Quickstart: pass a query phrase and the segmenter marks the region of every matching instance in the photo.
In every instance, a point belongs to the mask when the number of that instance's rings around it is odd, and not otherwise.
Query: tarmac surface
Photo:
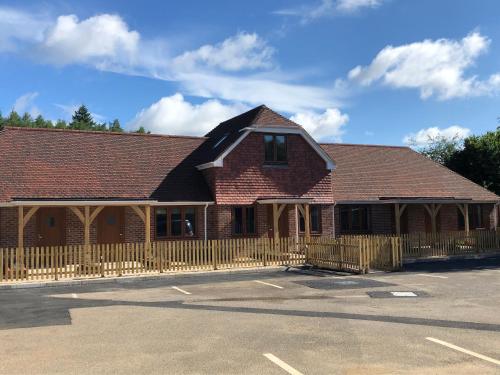
[[[125,282],[22,289],[0,290],[0,374],[110,374],[114,373],[243,374],[500,374],[500,257],[492,258],[409,264],[403,272],[352,275],[297,268],[269,269],[224,273],[178,275],[146,280],[129,279]]]

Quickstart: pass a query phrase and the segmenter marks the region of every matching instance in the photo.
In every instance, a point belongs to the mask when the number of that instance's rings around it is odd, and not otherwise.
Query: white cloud
[[[477,32],[473,32],[459,41],[447,39],[426,40],[396,47],[388,46],[380,51],[369,66],[357,66],[349,72],[349,79],[362,85],[367,86],[379,81],[388,86],[396,88],[412,88],[420,90],[420,96],[424,99],[434,96],[442,100],[460,97],[483,95],[489,94],[500,88],[500,74],[495,74],[485,81],[481,81],[475,76],[465,77],[466,70],[474,65],[478,57],[489,49],[490,40]]]
[[[322,87],[303,84],[303,77],[292,73],[285,73],[278,70],[272,60],[274,49],[257,34],[242,32],[230,37],[219,43],[207,44],[197,49],[176,54],[170,52],[168,40],[144,40],[138,31],[132,30],[119,15],[101,14],[80,21],[75,15],[64,15],[54,19],[41,29],[41,35],[18,42],[16,53],[30,56],[35,61],[56,65],[83,64],[100,70],[129,75],[138,75],[178,83],[180,88],[190,94],[207,98],[216,98],[255,105],[265,103],[280,111],[297,112],[307,110],[317,110],[339,105],[335,97],[337,90],[333,87]],[[36,17],[26,12],[17,11],[27,20],[25,28],[30,29],[34,27]]]
[[[218,68],[229,71],[236,71],[248,69],[268,68],[272,66],[271,60],[274,50],[260,37],[255,33],[250,33],[242,32],[226,39],[222,42],[214,45],[205,45],[193,51],[188,51],[175,58],[173,62],[174,66],[179,70],[191,70],[204,66]]]
[[[36,15],[21,11],[10,7],[0,6],[0,52],[13,51],[17,49],[17,43],[25,41],[41,41],[43,37],[43,32],[48,25],[49,24],[45,15],[41,14]]]
[[[41,54],[47,60],[55,64],[62,65],[73,63],[84,63],[105,64],[109,61],[120,60],[124,59],[130,61],[138,52],[140,37],[138,32],[129,30],[127,25],[118,15],[102,14],[81,21],[74,15],[59,16],[55,24],[46,31],[43,42],[39,46]]]
[[[162,98],[148,107],[139,112],[133,120],[127,126],[127,128],[134,130],[142,126],[153,133],[163,134],[186,135],[192,135],[201,136],[205,134],[220,123],[243,112],[248,109],[245,105],[239,104],[234,104],[226,105],[217,100],[208,100],[200,104],[193,104],[185,100],[179,92],[171,96]]]
[[[412,133],[405,136],[403,140],[405,144],[417,147],[422,147],[430,144],[433,140],[440,139],[452,140],[454,139],[458,140],[462,140],[470,135],[470,129],[455,125],[446,128],[441,129],[437,127],[432,127],[420,130],[416,133]]]
[[[374,8],[379,6],[382,4],[382,0],[339,0],[337,3],[337,8],[339,11],[350,12],[354,12],[359,10],[363,8]]]
[[[318,19],[338,15],[352,14],[364,8],[374,8],[380,6],[384,0],[322,0],[314,5],[304,4],[294,8],[286,8],[274,11],[273,14],[285,16],[292,16],[299,17],[302,24],[307,24]]]
[[[337,108],[330,108],[320,114],[312,112],[298,113],[292,116],[290,119],[295,122],[301,125],[315,138],[319,140],[325,140],[337,142],[341,142],[344,131],[344,127],[349,120],[349,116],[346,114],[342,114]]]
[[[35,117],[39,115],[40,113],[39,109],[34,105],[34,101],[39,94],[36,92],[29,92],[17,98],[12,109],[21,115],[26,112],[30,114],[31,116]]]

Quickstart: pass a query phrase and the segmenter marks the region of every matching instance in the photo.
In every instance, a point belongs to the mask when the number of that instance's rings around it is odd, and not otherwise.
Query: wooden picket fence
[[[307,247],[306,258],[306,263],[313,265],[318,267],[351,272],[366,273],[372,269],[391,270],[399,269],[402,265],[400,238],[392,236],[343,236],[339,238],[324,237],[318,238],[312,238]]]
[[[302,238],[297,244],[294,238],[282,238],[278,241],[265,238],[247,238],[246,239],[175,241],[155,242],[148,246],[143,243],[134,243],[86,246],[82,245],[68,246],[23,248],[21,252],[16,248],[0,249],[0,282],[71,279],[169,272],[209,270],[248,267],[262,267],[272,265],[299,265],[305,262],[305,242]]]
[[[471,231],[467,234],[465,231],[457,232],[450,232],[431,234],[433,233],[422,233],[406,234],[401,236],[402,251],[404,259],[457,256],[464,255],[476,255],[490,253],[500,253],[500,231],[495,231]]]

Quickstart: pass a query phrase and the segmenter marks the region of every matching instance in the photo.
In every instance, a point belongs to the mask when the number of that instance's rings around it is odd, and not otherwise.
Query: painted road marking
[[[254,280],[254,282],[270,286],[280,289],[283,289],[283,287],[273,284],[265,282],[258,280]]]
[[[175,286],[172,286],[172,288],[182,293],[187,295],[191,295],[191,293],[184,290]]]
[[[336,298],[355,298],[370,297],[367,295],[339,295],[335,296],[332,297]]]
[[[78,298],[77,294],[76,293],[72,293],[71,295],[73,299],[74,297],[74,299]]]
[[[423,276],[437,278],[446,279],[449,277],[436,275],[424,274],[418,274],[418,276]]]
[[[427,340],[431,341],[436,343],[447,347],[475,357],[495,364],[500,366],[500,361],[486,356],[460,347],[432,337],[426,337]]]
[[[418,295],[413,292],[396,291],[394,292],[390,292],[393,296],[398,297],[418,297],[416,296]]]
[[[286,363],[277,357],[270,353],[264,353],[263,355],[268,359],[274,363],[288,373],[292,375],[303,375],[303,374]]]

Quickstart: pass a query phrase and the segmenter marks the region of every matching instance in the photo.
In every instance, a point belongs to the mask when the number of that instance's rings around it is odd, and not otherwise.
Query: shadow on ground
[[[500,269],[500,255],[494,256],[484,258],[472,259],[449,259],[426,261],[404,264],[404,272],[434,272],[438,273],[449,272],[456,272],[472,270]]]

